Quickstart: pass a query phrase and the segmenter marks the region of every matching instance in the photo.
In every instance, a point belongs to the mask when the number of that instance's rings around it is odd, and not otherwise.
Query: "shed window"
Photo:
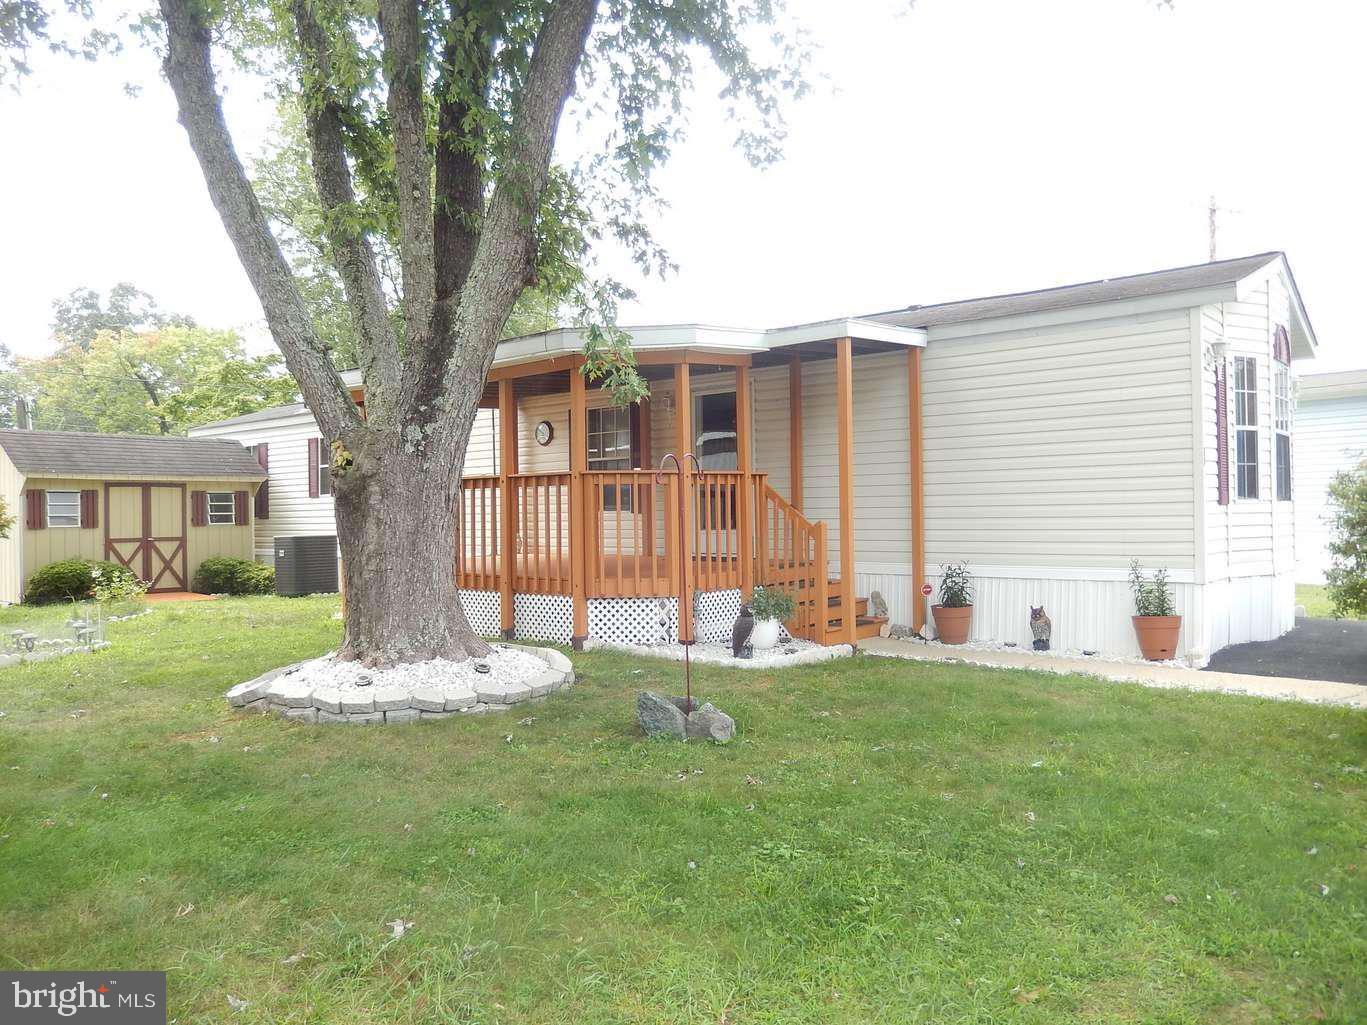
[[[1239,499],[1258,499],[1258,421],[1257,362],[1254,357],[1240,356],[1234,359],[1233,394],[1235,418],[1235,461],[1237,485],[1236,494]]]
[[[1276,495],[1278,501],[1292,501],[1291,470],[1291,387],[1289,370],[1282,367],[1277,369],[1275,377],[1274,408]]]
[[[48,490],[46,494],[47,510],[47,526],[52,527],[80,527],[80,491],[54,491]]]
[[[232,492],[209,492],[207,496],[208,525],[233,525],[235,521],[234,497]]]

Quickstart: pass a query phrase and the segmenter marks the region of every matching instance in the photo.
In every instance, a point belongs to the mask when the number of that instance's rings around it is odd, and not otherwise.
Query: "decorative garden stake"
[[[1033,639],[1033,649],[1039,651],[1045,651],[1050,650],[1052,623],[1043,606],[1035,607],[1031,606],[1030,622]]]
[[[688,589],[687,576],[687,543],[681,538],[678,545],[679,557],[679,584],[678,609],[679,639],[684,648],[686,714],[692,712],[694,708],[691,696],[691,668],[690,655],[691,637],[685,639],[684,623]],[[681,457],[671,452],[663,456],[654,478],[656,484],[664,484],[665,464],[672,460],[679,478],[678,501],[679,522],[681,529],[687,523],[686,512],[688,499],[683,468],[687,460],[692,459],[696,472],[701,472],[701,466],[696,456],[691,452],[686,452]]]

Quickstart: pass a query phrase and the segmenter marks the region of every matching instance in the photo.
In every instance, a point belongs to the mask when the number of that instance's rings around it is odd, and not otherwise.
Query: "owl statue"
[[[1047,615],[1043,606],[1030,608],[1030,622],[1033,639],[1033,650],[1044,651],[1049,650],[1052,627],[1051,621]]]
[[[738,617],[733,627],[732,634],[732,644],[733,656],[737,658],[750,658],[753,651],[749,642],[755,623],[752,611],[747,604],[742,603],[740,607]]]

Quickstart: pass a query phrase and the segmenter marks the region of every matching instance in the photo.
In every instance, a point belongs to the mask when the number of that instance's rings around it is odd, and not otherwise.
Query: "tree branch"
[[[468,122],[472,112],[472,99],[487,100],[493,59],[493,37],[486,27],[476,23],[470,32],[470,42],[464,45],[464,21],[472,16],[467,2],[451,0],[449,7],[451,32],[442,55],[442,71],[437,90],[439,99],[436,152],[435,253],[435,297],[439,304],[455,296],[468,276],[478,240],[478,222],[483,212],[484,190],[484,134],[474,132]],[[469,51],[469,72],[463,57]]]
[[[392,127],[400,220],[400,255],[408,345],[424,348],[431,337],[431,318],[434,301],[434,220],[431,187],[432,159],[428,150],[423,81],[423,36],[417,0],[379,0],[379,24],[383,43],[385,71],[388,88],[387,105]]]
[[[398,346],[372,248],[365,231],[355,217],[356,199],[343,139],[342,106],[330,84],[332,55],[329,42],[309,0],[294,0],[294,14],[302,58],[300,77],[305,100],[303,108],[314,176],[323,211],[323,222],[335,265],[342,281],[358,336],[360,365],[365,386],[367,415],[372,424],[386,423],[397,403],[400,373]]]
[[[203,5],[197,0],[159,0],[167,31],[167,52],[163,67],[176,97],[181,122],[200,165],[211,198],[263,308],[269,328],[323,433],[331,439],[361,423],[360,415],[315,332],[311,317],[233,146],[215,86],[209,29],[202,18]]]
[[[504,170],[492,196],[471,267],[449,330],[459,342],[441,374],[445,395],[477,394],[489,369],[499,335],[516,300],[530,280],[534,269],[537,214],[547,181],[556,131],[564,105],[570,95],[596,12],[597,0],[562,0],[552,5],[537,36],[527,76],[512,118],[508,153],[502,163]],[[442,429],[460,428],[467,411],[461,409]]]

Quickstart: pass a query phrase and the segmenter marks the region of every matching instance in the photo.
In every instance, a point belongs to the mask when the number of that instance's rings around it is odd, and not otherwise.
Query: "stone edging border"
[[[457,715],[505,711],[515,704],[547,697],[550,693],[573,686],[575,675],[570,659],[555,649],[516,644],[506,645],[535,655],[547,664],[547,669],[523,684],[477,683],[472,690],[444,691],[433,688],[416,688],[410,692],[401,688],[379,686],[366,695],[324,687],[313,688],[290,680],[288,673],[302,662],[272,670],[255,679],[233,686],[225,695],[234,711],[253,711],[308,723],[395,724],[447,718]]]

